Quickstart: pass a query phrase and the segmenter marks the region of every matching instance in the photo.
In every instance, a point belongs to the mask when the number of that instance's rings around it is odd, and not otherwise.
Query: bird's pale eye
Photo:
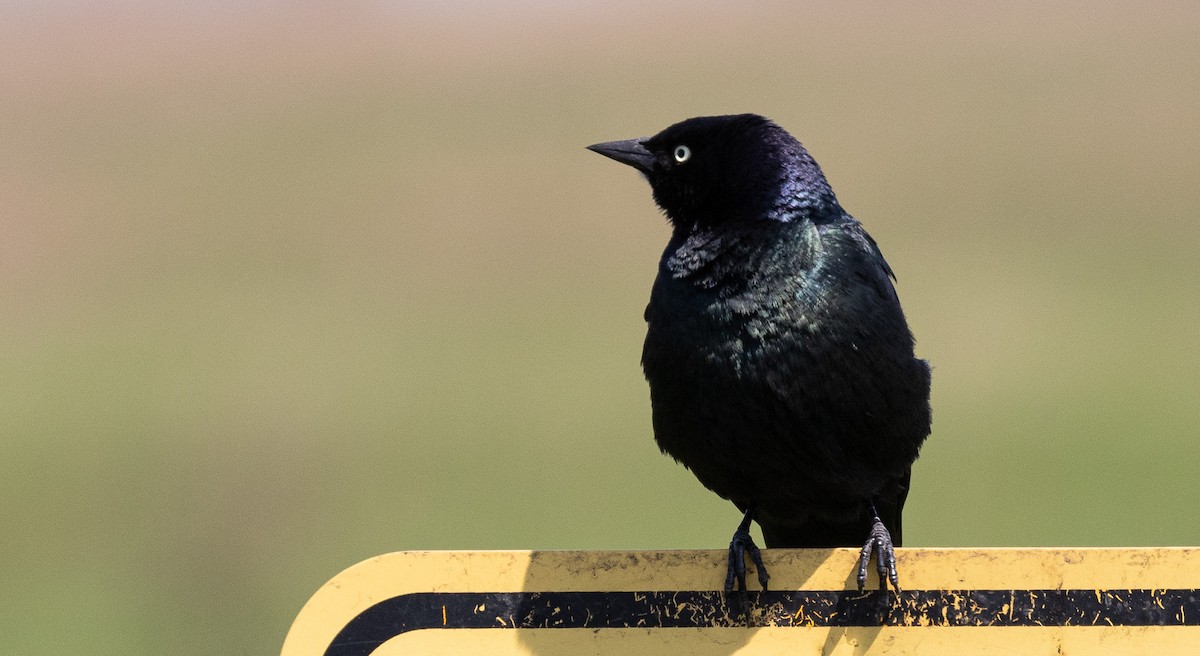
[[[685,145],[679,145],[674,148],[673,154],[675,161],[679,163],[684,163],[690,159],[692,153],[689,147]]]

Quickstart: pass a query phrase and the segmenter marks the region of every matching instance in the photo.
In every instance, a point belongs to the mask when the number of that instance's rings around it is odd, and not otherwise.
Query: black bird
[[[689,468],[704,485],[745,512],[731,542],[725,589],[745,591],[745,557],[750,555],[765,590],[769,578],[748,531],[751,520],[760,523],[767,547],[862,546],[857,583],[861,591],[874,552],[883,591],[889,581],[899,591],[893,548],[901,544],[901,511],[909,489],[911,466],[930,430],[930,367],[914,355],[914,342],[892,283],[894,275],[873,239],[841,206],[817,163],[796,139],[765,117],[745,114],[694,118],[672,125],[653,137],[595,144],[589,149],[643,172],[674,231],[663,255],[645,315],[648,329],[641,361],[650,387],[655,440],[661,449]]]

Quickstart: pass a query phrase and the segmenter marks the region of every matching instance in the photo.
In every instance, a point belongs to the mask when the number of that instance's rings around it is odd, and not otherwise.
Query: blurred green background
[[[807,143],[846,205],[876,237],[894,268],[920,353],[934,363],[934,431],[917,466],[904,530],[910,545],[1200,545],[1195,509],[1200,420],[1200,220],[1200,6],[1190,2],[969,4],[880,2],[703,4],[545,1],[530,3],[294,3],[10,2],[0,5],[0,420],[4,452],[0,462],[0,621],[9,653],[274,653],[306,597],[341,569],[370,556],[400,549],[721,548],[738,515],[654,447],[641,368],[642,311],[668,230],[637,174],[582,149],[597,141],[646,135],[690,115],[752,111],[772,117]]]

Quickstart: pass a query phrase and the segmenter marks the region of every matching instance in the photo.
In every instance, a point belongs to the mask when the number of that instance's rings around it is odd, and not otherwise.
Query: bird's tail
[[[906,472],[903,477],[894,481],[872,500],[864,500],[857,515],[832,520],[814,516],[799,524],[775,524],[759,522],[762,529],[765,543],[768,548],[813,548],[836,547],[861,547],[870,533],[874,517],[871,512],[872,503],[890,534],[894,545],[898,547],[902,545],[902,509],[908,493],[910,472]]]

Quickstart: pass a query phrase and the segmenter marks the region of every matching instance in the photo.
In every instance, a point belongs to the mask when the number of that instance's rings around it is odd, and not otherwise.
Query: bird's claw
[[[758,579],[764,591],[768,588],[768,581],[770,577],[763,562],[760,550],[754,543],[749,531],[749,525],[752,514],[748,513],[734,534],[729,546],[728,566],[724,589],[726,593],[732,592],[736,581],[738,593],[743,593],[747,592],[746,577],[746,556],[748,555],[756,569]]]
[[[858,589],[861,593],[865,587],[869,562],[873,553],[876,558],[876,566],[880,583],[880,590],[886,591],[889,581],[898,594],[900,590],[896,565],[894,545],[889,532],[880,519],[876,515],[868,538],[861,550],[857,579]]]

